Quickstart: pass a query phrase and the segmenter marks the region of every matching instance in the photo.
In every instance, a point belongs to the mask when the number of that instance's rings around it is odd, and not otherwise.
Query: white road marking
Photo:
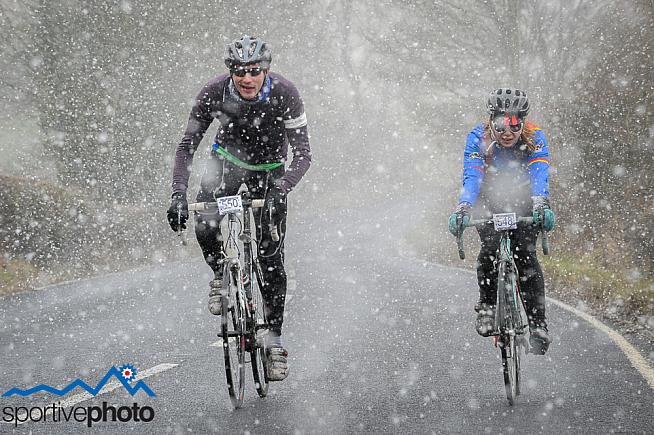
[[[87,400],[91,399],[100,395],[108,393],[122,386],[120,382],[116,380],[112,380],[105,385],[96,396],[94,396],[87,392],[76,394],[63,401],[58,402],[59,408],[68,408]],[[163,363],[151,368],[137,372],[137,376],[133,379],[136,381],[146,378],[178,366],[178,364]],[[18,420],[18,425],[31,422],[27,419],[27,413],[17,414],[14,420],[8,421],[8,423],[15,424],[15,420]],[[53,413],[52,408],[47,408],[42,420],[44,420]]]
[[[607,334],[617,346],[626,356],[632,365],[645,379],[651,388],[654,389],[654,369],[650,363],[620,334],[611,328],[601,322],[592,316],[584,312],[555,299],[549,297],[545,298],[550,302],[584,319],[594,327],[599,330]]]

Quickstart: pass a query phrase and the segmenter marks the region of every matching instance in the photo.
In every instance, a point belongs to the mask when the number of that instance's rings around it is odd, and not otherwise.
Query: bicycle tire
[[[526,310],[520,290],[518,270],[514,260],[511,258],[511,267],[509,268],[511,276],[510,280],[511,286],[510,285],[512,308],[512,324],[514,332],[513,338],[514,344],[515,376],[515,395],[518,396],[521,392],[521,356],[524,343],[524,336],[525,328],[528,328]]]
[[[258,265],[255,260],[252,269],[253,274],[250,275],[250,280],[252,301],[252,310],[253,346],[251,350],[251,361],[253,377],[255,384],[256,390],[260,397],[266,397],[269,389],[269,381],[267,372],[268,364],[264,340],[265,330],[260,327],[267,324],[267,319],[263,297],[261,291],[261,286],[263,282]],[[252,276],[256,274],[256,279]]]
[[[519,356],[516,350],[516,340],[514,336],[510,334],[508,334],[503,337],[504,342],[501,346],[501,350],[503,370],[504,379],[506,394],[510,405],[514,405],[515,400],[519,392]]]
[[[520,376],[519,372],[520,368],[518,348],[516,344],[517,325],[520,325],[520,314],[517,306],[518,302],[516,298],[516,276],[511,267],[510,269],[505,261],[500,261],[498,269],[498,306],[497,304],[499,322],[498,327],[501,337],[501,352],[504,382],[506,395],[510,405],[513,405],[520,390],[519,384],[520,380]]]
[[[495,328],[499,334],[503,334],[512,329],[513,329],[513,318],[511,310],[511,298],[508,297],[508,292],[506,286],[511,284],[506,282],[507,270],[506,262],[500,261],[498,268],[497,295],[496,316],[496,323]]]
[[[269,381],[267,371],[268,364],[264,346],[257,346],[251,353],[251,361],[254,381],[257,393],[262,398],[267,396],[269,387]]]
[[[521,374],[520,370],[521,364],[521,357],[523,349],[523,346],[520,339],[516,338],[516,344],[515,346],[516,350],[515,354],[516,376],[516,396],[519,396],[521,393]]]
[[[230,399],[235,409],[239,408],[243,405],[245,386],[245,341],[244,308],[242,298],[238,288],[240,276],[237,269],[226,267],[223,276],[223,293],[230,296],[222,298],[222,313],[221,320],[225,370]],[[230,297],[233,302],[230,308],[229,303]]]

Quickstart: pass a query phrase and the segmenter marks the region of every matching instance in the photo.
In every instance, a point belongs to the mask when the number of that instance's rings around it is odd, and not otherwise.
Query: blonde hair
[[[536,151],[536,146],[534,138],[535,134],[535,130],[539,127],[525,119],[523,128],[520,136],[520,140],[525,144],[526,144],[528,153],[531,154]],[[490,142],[492,140],[491,133],[491,119],[486,119],[484,127],[484,135],[483,139]]]

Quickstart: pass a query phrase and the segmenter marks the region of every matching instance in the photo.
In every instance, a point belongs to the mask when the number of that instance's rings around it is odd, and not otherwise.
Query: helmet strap
[[[498,139],[492,125],[492,118],[493,120],[492,114],[491,117],[489,119],[489,124],[490,136],[492,140],[493,141],[497,141]]]

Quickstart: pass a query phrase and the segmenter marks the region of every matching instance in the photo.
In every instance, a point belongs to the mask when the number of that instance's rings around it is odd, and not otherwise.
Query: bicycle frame
[[[218,263],[224,266],[224,277],[230,271],[245,273],[247,278],[251,278],[254,273],[259,284],[263,287],[263,276],[257,262],[253,244],[256,245],[256,238],[252,237],[251,223],[253,218],[252,209],[264,207],[264,200],[250,200],[246,191],[242,196],[243,209],[242,222],[238,212],[228,212],[220,222],[223,245],[223,259]],[[189,210],[198,212],[207,211],[216,212],[218,203],[212,202],[199,203],[189,204]],[[249,301],[252,297],[251,290],[251,279],[246,279],[243,288]],[[222,229],[226,224],[226,230]],[[238,242],[242,244],[242,249]]]
[[[499,255],[496,261],[495,269],[498,274],[496,315],[495,322],[497,329],[498,335],[509,334],[514,335],[519,334],[523,334],[525,327],[528,327],[528,321],[527,316],[519,286],[520,281],[517,266],[511,254],[511,242],[507,231],[503,231],[500,239],[499,248]]]
[[[525,224],[533,224],[533,217],[522,217],[516,220],[514,214],[511,218],[511,225],[500,226],[501,218],[508,215],[496,215],[498,227],[501,234],[498,248],[499,254],[494,262],[495,270],[497,274],[497,293],[494,330],[491,335],[495,336],[495,344],[500,346],[506,394],[509,402],[512,406],[516,397],[520,392],[520,353],[522,348],[528,349],[528,342],[525,336],[529,323],[519,285],[520,280],[518,270],[511,251],[510,231],[520,223]],[[464,260],[465,256],[463,244],[463,228],[459,227],[457,234],[457,240],[460,258]],[[543,252],[547,255],[549,251],[547,235],[541,223],[542,243]],[[494,220],[476,220],[468,223],[467,226],[482,227],[491,224]]]
[[[263,287],[263,275],[258,263],[256,253],[256,238],[252,237],[253,208],[264,207],[264,199],[251,200],[249,192],[245,191],[234,197],[223,198],[225,203],[230,204],[220,222],[223,258],[219,261],[223,268],[223,287],[221,291],[222,314],[221,319],[221,333],[225,362],[225,367],[230,398],[234,407],[238,408],[243,404],[245,385],[244,378],[245,354],[250,352],[252,369],[257,391],[261,397],[266,397],[268,388],[268,380],[266,372],[267,362],[264,349],[263,337],[259,333],[268,328],[261,291]],[[218,202],[188,204],[190,211],[218,211]],[[253,286],[254,278],[257,282],[260,290],[255,292]],[[231,201],[235,201],[237,205],[233,206]]]
[[[228,239],[224,244],[224,254],[225,270],[223,276],[229,271],[242,277],[239,284],[240,290],[245,296],[244,302],[250,312],[254,313],[253,279],[257,280],[259,288],[263,288],[264,280],[256,255],[256,238],[252,236],[251,223],[254,217],[252,211],[252,203],[259,205],[263,204],[257,200],[251,201],[248,197],[243,199],[244,210],[242,216],[242,226],[237,213],[230,213],[226,214]],[[257,319],[254,315],[247,318],[247,330],[255,330],[255,337],[246,336],[246,350],[252,352],[256,345],[256,334],[259,330],[268,329],[264,319]],[[241,240],[243,247],[243,262],[239,261],[240,251],[237,240]],[[241,227],[236,231],[237,223]],[[264,323],[256,323],[258,320]]]

